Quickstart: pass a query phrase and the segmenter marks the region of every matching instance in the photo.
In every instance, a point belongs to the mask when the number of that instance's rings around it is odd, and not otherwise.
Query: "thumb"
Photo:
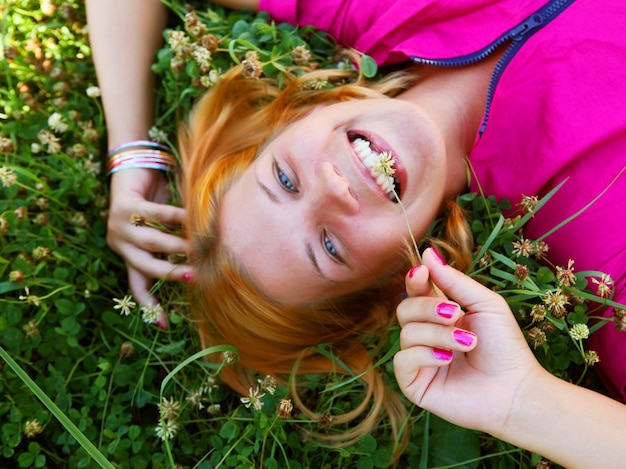
[[[502,308],[507,306],[505,301],[501,296],[454,268],[446,265],[438,253],[433,248],[427,248],[422,255],[422,261],[424,265],[428,267],[431,279],[444,294],[471,311],[480,309],[484,309],[487,304],[492,307]]]

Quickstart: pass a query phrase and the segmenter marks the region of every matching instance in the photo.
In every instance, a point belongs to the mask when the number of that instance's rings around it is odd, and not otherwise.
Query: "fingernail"
[[[185,273],[182,276],[183,281],[188,282],[192,280],[193,278],[193,274],[189,272]]]
[[[445,361],[449,361],[453,358],[453,353],[451,351],[443,349],[435,348],[433,350],[433,354],[437,359]]]
[[[472,333],[464,330],[456,329],[453,333],[454,339],[460,344],[465,346],[469,346],[473,344],[476,336]]]
[[[156,322],[157,327],[158,327],[162,330],[167,331],[169,322],[167,317],[165,314],[161,314],[163,315],[160,315]]]
[[[439,303],[436,307],[436,311],[439,316],[445,318],[449,319],[449,318],[453,317],[454,314],[457,308],[456,304],[441,302],[443,303]]]
[[[432,251],[433,255],[438,262],[442,265],[446,265],[445,261],[443,259],[436,249],[432,248]]]
[[[409,275],[409,278],[413,278],[414,274],[419,270],[421,266],[418,265],[411,268],[408,275]]]

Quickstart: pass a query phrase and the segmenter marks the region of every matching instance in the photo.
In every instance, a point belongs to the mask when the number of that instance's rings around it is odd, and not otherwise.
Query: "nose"
[[[359,209],[359,203],[352,192],[348,180],[340,174],[332,163],[328,162],[323,162],[318,167],[316,171],[316,176],[317,183],[313,195],[316,207],[327,212],[338,210],[348,215],[353,215],[357,213]]]

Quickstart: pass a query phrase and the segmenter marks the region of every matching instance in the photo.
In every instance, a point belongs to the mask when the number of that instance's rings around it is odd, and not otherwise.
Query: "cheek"
[[[359,251],[359,258],[361,267],[364,271],[368,272],[375,278],[379,278],[395,271],[408,257],[407,253],[408,245],[401,236],[394,234],[390,230],[377,236],[373,236],[369,238],[368,242],[364,243]]]

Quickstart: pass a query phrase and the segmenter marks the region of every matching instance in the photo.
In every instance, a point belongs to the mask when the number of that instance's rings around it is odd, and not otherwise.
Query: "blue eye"
[[[296,188],[287,175],[275,164],[275,173],[279,183],[282,187],[291,192],[298,192]]]
[[[325,250],[329,253],[332,257],[339,258],[337,251],[329,237],[325,235],[323,235],[323,242]]]

